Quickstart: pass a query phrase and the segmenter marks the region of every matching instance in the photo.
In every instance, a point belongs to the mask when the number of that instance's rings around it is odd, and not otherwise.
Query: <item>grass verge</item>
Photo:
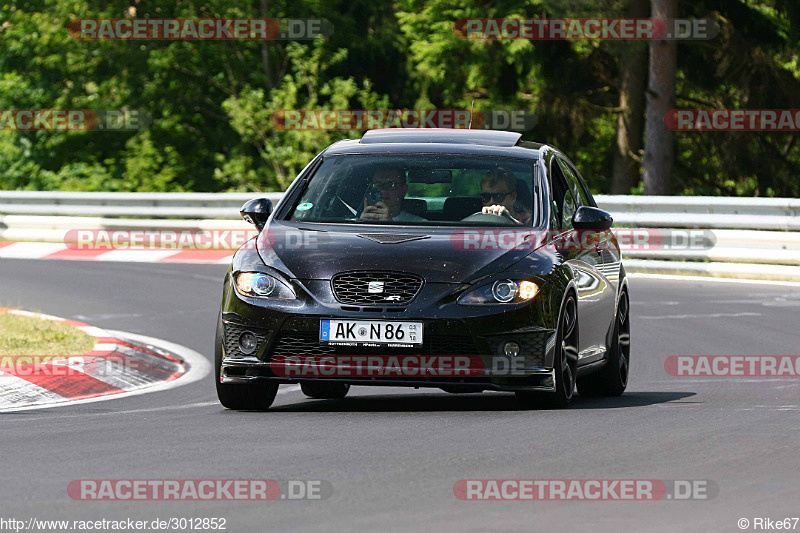
[[[96,340],[91,336],[72,326],[59,322],[5,312],[0,311],[0,355],[4,364],[20,364],[25,362],[19,358],[36,356],[38,361],[42,362],[41,356],[63,356],[82,355],[93,348]]]

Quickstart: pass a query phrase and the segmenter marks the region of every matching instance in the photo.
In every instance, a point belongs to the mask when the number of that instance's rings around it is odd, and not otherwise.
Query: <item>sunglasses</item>
[[[396,181],[388,181],[386,182],[376,182],[371,185],[372,189],[379,190],[394,190],[404,185],[403,183]]]
[[[481,193],[480,196],[483,203],[488,203],[492,201],[496,203],[502,203],[506,197],[513,193],[509,192],[496,192],[494,193]]]

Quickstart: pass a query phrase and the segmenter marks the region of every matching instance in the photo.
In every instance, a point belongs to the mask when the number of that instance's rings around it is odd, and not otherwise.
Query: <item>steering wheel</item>
[[[512,225],[516,226],[521,224],[520,222],[515,220],[508,211],[506,211],[500,215],[485,213],[478,211],[462,219],[463,222],[489,223],[494,224],[500,223],[503,225]]]

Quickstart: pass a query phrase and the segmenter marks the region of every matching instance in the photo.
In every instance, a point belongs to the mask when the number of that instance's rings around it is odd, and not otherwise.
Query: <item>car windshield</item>
[[[289,220],[311,222],[384,224],[389,225],[434,225],[529,226],[538,223],[539,211],[537,164],[535,160],[449,154],[403,154],[399,155],[338,155],[326,157],[290,211]]]

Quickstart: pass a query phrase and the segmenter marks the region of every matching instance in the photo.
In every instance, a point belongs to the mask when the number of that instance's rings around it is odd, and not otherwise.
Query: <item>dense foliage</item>
[[[142,191],[282,190],[313,155],[334,140],[361,135],[359,131],[281,131],[271,119],[274,111],[284,109],[379,109],[383,108],[468,109],[474,99],[476,109],[522,109],[536,114],[539,120],[524,138],[554,144],[570,154],[597,191],[610,192],[620,99],[620,63],[642,42],[589,41],[463,40],[453,30],[454,20],[465,17],[563,17],[624,16],[632,0],[593,0],[546,3],[542,0],[258,0],[247,2],[224,0],[109,0],[8,0],[0,12],[0,109],[72,108],[145,110],[152,118],[147,127],[137,131],[37,132],[0,131],[0,189]],[[681,16],[714,18],[723,30],[714,40],[681,42],[678,47],[677,106],[691,108],[797,108],[800,100],[800,4],[795,0],[699,0],[678,2]],[[675,133],[675,194],[797,196],[800,191],[800,151],[796,133],[731,132],[701,133]],[[65,28],[71,19],[149,17],[315,17],[330,20],[335,31],[328,37],[310,41],[92,41],[72,39]],[[640,193],[641,184],[628,188]]]

